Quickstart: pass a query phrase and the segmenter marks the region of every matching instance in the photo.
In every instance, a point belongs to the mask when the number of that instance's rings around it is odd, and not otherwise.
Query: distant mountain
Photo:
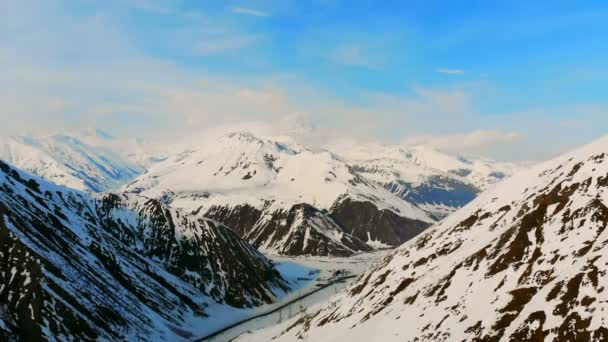
[[[118,139],[100,129],[38,137],[13,137],[0,140],[0,157],[21,168],[56,183],[83,191],[100,192],[122,188],[129,192],[141,193],[229,225],[248,241],[267,252],[281,254],[346,255],[375,248],[397,246],[418,234],[431,224],[470,202],[480,193],[511,174],[520,165],[473,158],[454,157],[424,146],[410,148],[369,144],[347,149],[333,149],[337,154],[324,149],[312,149],[289,137],[261,137],[245,131],[221,136],[216,132],[209,137],[193,139],[173,147],[155,145],[139,139]],[[308,142],[319,133],[299,115],[277,125],[280,130]],[[263,131],[261,123],[255,130]]]
[[[156,200],[130,195],[98,194],[93,195],[52,184],[0,161],[0,289],[0,341],[85,340],[106,340],[171,341],[190,338],[205,325],[207,320],[231,307],[244,308],[271,302],[290,289],[270,261],[230,230],[217,223],[170,208]]]
[[[373,247],[396,246],[418,234],[436,220],[415,205],[395,196],[382,187],[364,177],[337,155],[324,151],[313,151],[288,138],[261,138],[246,132],[230,133],[215,141],[184,152],[150,168],[147,172],[125,187],[126,191],[160,199],[166,203],[213,219],[231,226],[244,238],[265,252],[293,255],[309,254],[316,255],[347,255]]]
[[[605,341],[608,337],[608,293],[605,285],[608,280],[608,229],[608,136],[580,149],[553,160],[525,170],[504,181],[417,238],[405,244],[361,277],[344,291],[320,309],[278,328],[243,336],[243,341],[291,341],[299,339],[310,341]]]
[[[153,165],[166,159],[167,155],[171,154],[174,147],[158,143],[135,137],[127,138],[117,138],[108,133],[97,128],[92,130],[85,130],[66,134],[92,147],[106,151],[110,151],[131,163],[145,170]]]
[[[125,140],[115,139],[103,131],[98,130],[79,134],[60,134],[41,137],[23,136],[0,139],[0,158],[29,172],[33,173],[53,182],[83,191],[100,192],[118,188],[144,172],[146,168],[165,158],[156,156],[146,150],[144,142],[134,139]]]
[[[513,163],[502,163],[480,158],[468,158],[448,155],[437,150],[426,146],[405,147],[390,145],[369,144],[338,151],[353,167],[359,173],[381,185],[394,194],[417,205],[438,217],[443,218],[475,199],[479,193],[487,189],[520,169],[521,165]]]

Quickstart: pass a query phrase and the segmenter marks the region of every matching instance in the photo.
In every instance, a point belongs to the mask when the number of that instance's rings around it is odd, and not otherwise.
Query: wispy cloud
[[[232,10],[233,14],[234,13],[259,17],[266,17],[270,16],[270,13],[254,9],[242,7],[236,7],[232,8]]]
[[[374,69],[378,69],[383,66],[384,62],[381,57],[371,55],[365,47],[354,45],[342,45],[332,50],[328,56],[329,60],[334,63],[349,66],[354,66]]]
[[[0,75],[0,134],[19,134],[26,130],[53,131],[59,129],[74,129],[103,123],[101,127],[129,137],[135,131],[146,137],[172,140],[176,137],[227,122],[266,121],[297,112],[309,114],[317,126],[334,130],[330,136],[342,134],[361,139],[369,137],[394,142],[406,134],[410,143],[428,143],[458,152],[471,152],[500,159],[541,159],[605,133],[608,104],[603,98],[582,107],[575,103],[538,104],[539,108],[528,109],[526,102],[516,104],[512,110],[487,103],[510,101],[510,88],[501,88],[498,77],[473,84],[461,83],[464,79],[488,76],[460,65],[412,64],[411,68],[440,73],[453,82],[448,88],[429,88],[425,82],[403,77],[408,72],[398,70],[408,62],[408,37],[375,30],[368,34],[359,32],[365,23],[357,22],[355,27],[341,29],[342,22],[316,27],[289,40],[274,41],[275,33],[234,13],[266,18],[286,11],[282,7],[262,8],[270,12],[241,7],[211,6],[214,10],[196,10],[180,6],[182,0],[165,0],[160,7],[154,0],[128,0],[101,2],[83,9],[64,0],[37,0],[35,7],[27,1],[0,1],[0,64],[9,66]],[[264,48],[275,44],[291,56],[264,53]],[[351,67],[384,71],[365,79],[370,73],[353,73]],[[335,64],[331,74],[316,68],[320,61]],[[294,63],[275,63],[275,58],[289,58],[295,54]],[[398,88],[377,84],[380,80],[399,84]],[[345,76],[353,78],[346,89],[342,84]],[[598,77],[596,71],[590,71],[585,80]],[[125,12],[124,4],[128,5],[128,15],[117,15]],[[407,86],[409,91],[402,93],[402,86]]]
[[[486,150],[501,144],[508,144],[524,138],[523,134],[516,132],[506,132],[499,130],[476,130],[468,133],[445,135],[411,136],[402,138],[402,143],[406,145],[429,145],[448,152],[461,153],[474,153],[482,150]]]
[[[580,120],[563,120],[558,123],[560,127],[568,129],[573,129],[580,128],[584,126],[584,122]]]
[[[192,49],[194,53],[203,56],[213,55],[226,52],[239,50],[253,45],[258,41],[260,37],[253,35],[234,33],[222,33],[220,34],[207,34],[199,42],[192,45]]]
[[[465,73],[465,71],[461,69],[455,69],[439,68],[441,69],[436,69],[437,74],[438,73],[454,75],[460,75]]]

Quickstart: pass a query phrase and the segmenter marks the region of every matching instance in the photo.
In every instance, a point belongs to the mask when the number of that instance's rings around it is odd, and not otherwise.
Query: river
[[[386,255],[387,251],[370,252],[346,258],[308,257],[279,257],[273,258],[279,271],[292,285],[294,292],[286,296],[276,303],[260,307],[248,317],[238,321],[244,323],[232,322],[226,325],[238,324],[210,338],[200,339],[198,341],[225,342],[252,331],[273,326],[301,314],[307,309],[314,305],[325,301],[347,286],[360,274],[366,270],[376,261]],[[312,278],[305,281],[304,278]]]

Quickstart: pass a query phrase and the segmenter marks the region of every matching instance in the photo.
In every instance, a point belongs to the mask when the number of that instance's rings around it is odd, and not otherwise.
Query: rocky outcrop
[[[249,206],[237,206],[233,208],[223,207],[213,207],[205,216],[234,227],[244,239],[263,251],[275,254],[288,255],[341,256],[348,256],[358,252],[370,251],[372,248],[359,239],[350,235],[325,212],[317,209],[310,205],[302,203],[293,206],[288,210],[278,209],[261,211]]]
[[[375,242],[389,246],[398,246],[407,241],[413,238],[430,226],[430,223],[403,217],[388,209],[380,210],[370,202],[363,202],[347,199],[338,203],[331,208],[330,215],[334,221],[338,223],[347,232],[357,238],[364,241]]]
[[[329,210],[320,210],[308,204],[297,204],[287,210],[273,208],[270,204],[262,210],[247,205],[227,206],[213,206],[204,216],[233,228],[242,238],[263,251],[275,254],[294,255],[348,256],[358,252],[370,251],[374,246],[395,247],[413,238],[429,227],[429,223],[401,216],[389,209],[380,210],[373,203],[353,200],[347,198],[338,202]]]
[[[234,230],[239,236],[244,237],[249,233],[262,217],[263,213],[261,210],[246,204],[230,206],[213,206],[203,215],[206,217],[218,221]],[[194,214],[199,214],[199,212],[194,212]]]

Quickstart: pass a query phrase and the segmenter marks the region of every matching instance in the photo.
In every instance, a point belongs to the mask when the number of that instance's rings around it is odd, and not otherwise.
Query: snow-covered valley
[[[389,253],[389,249],[359,254],[347,258],[335,257],[300,257],[278,256],[272,258],[278,270],[292,287],[294,292],[283,297],[279,302],[262,306],[253,310],[248,310],[244,316],[234,315],[215,326],[216,332],[235,323],[256,317],[214,336],[210,333],[198,341],[223,342],[230,341],[240,336],[244,338],[254,331],[274,326],[297,316],[302,316],[312,307],[327,300],[349,285],[356,277],[363,273]]]
[[[537,1],[207,0],[0,0],[0,342],[608,342],[608,43],[608,1]]]
[[[211,335],[214,342],[257,336],[256,330],[274,328],[278,323],[305,316],[338,295],[394,248],[409,241],[513,172],[517,165],[451,156],[429,148],[368,147],[339,152],[309,147],[289,137],[259,137],[248,132],[228,133],[213,141],[172,150],[152,148],[142,140],[122,141],[99,131],[89,134],[10,138],[5,141],[0,157],[11,162],[3,165],[3,202],[13,218],[4,229],[29,251],[45,264],[38,282],[52,282],[52,290],[38,294],[54,302],[66,302],[75,307],[71,314],[81,317],[86,328],[50,325],[54,304],[49,304],[33,319],[41,328],[32,332],[47,336],[59,336],[63,330],[74,336],[95,336],[99,339],[194,340]],[[86,299],[90,292],[72,288],[81,273],[98,283],[118,281],[129,307],[113,307],[123,321],[111,321],[101,318],[102,310]],[[59,243],[77,251],[82,263],[75,265],[65,259],[55,242],[75,233],[78,238]],[[23,314],[2,313],[4,327],[19,335],[25,321]],[[178,299],[156,305],[146,299],[166,291]],[[152,287],[136,270],[154,268]],[[51,269],[70,268],[70,273],[60,283]],[[43,222],[51,237],[39,237],[39,220]],[[136,311],[146,324],[136,323],[137,318],[125,312]],[[104,288],[94,286],[93,290],[105,295]],[[101,267],[97,276],[88,270]]]
[[[605,285],[607,270],[606,252],[608,217],[607,197],[608,175],[608,136],[586,146],[521,172],[481,195],[473,202],[416,238],[395,250],[328,302],[319,304],[302,316],[279,325],[243,336],[236,341],[371,341],[604,341],[608,336],[608,321]]]

